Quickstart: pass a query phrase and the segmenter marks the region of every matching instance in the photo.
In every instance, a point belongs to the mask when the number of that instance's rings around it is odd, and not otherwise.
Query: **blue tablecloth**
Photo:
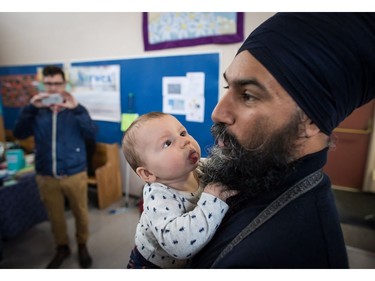
[[[16,184],[9,186],[4,186],[0,187],[0,239],[4,239],[4,240],[12,238],[27,230],[36,224],[44,221],[48,219],[46,209],[41,201],[35,179],[35,173],[25,175],[18,179]]]

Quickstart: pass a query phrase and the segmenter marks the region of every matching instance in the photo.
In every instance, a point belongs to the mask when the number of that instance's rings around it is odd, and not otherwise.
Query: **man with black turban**
[[[322,170],[326,163],[331,131],[356,108],[372,100],[375,95],[375,13],[281,13],[273,16],[258,27],[247,39],[224,74],[227,85],[227,91],[212,113],[213,124],[212,132],[217,140],[202,168],[203,174],[202,183],[220,182],[239,193],[229,199],[230,209],[213,238],[192,261],[191,267],[196,268],[348,268],[348,259],[329,178]]]

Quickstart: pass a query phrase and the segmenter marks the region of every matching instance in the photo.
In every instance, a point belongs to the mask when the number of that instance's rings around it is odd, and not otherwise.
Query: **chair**
[[[13,142],[24,150],[26,154],[29,154],[34,152],[35,143],[34,138],[33,136],[27,138],[22,140],[14,138],[13,131],[9,130],[5,130],[5,135],[6,141]]]
[[[88,186],[96,188],[97,197],[98,201],[98,208],[103,209],[122,198],[122,187],[120,169],[119,147],[117,143],[109,144],[97,142],[95,146],[95,150],[92,156],[92,168],[94,172],[94,175],[89,175],[88,180]]]

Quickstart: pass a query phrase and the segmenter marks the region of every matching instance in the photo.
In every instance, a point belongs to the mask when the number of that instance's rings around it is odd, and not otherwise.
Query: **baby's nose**
[[[183,148],[189,144],[190,144],[190,140],[186,138],[182,138],[181,145],[182,149]]]

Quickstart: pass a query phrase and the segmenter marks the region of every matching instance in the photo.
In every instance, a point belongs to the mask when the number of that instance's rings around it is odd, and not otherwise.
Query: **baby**
[[[228,209],[228,205],[224,202],[231,194],[222,186],[218,184],[210,184],[205,187],[199,186],[199,172],[197,168],[200,161],[201,153],[200,147],[196,140],[189,134],[186,129],[174,116],[160,112],[152,112],[141,116],[133,122],[124,135],[122,146],[125,157],[131,167],[146,184],[143,189],[143,211],[136,229],[135,242],[135,247],[132,251],[127,268],[180,268],[186,266],[188,260],[200,250],[212,237]]]

